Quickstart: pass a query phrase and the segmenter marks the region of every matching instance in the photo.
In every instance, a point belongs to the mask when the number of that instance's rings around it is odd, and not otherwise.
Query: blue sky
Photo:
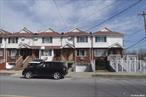
[[[137,41],[144,37],[145,34],[144,29],[143,17],[137,14],[143,12],[141,11],[146,11],[146,0],[143,0],[140,2],[135,6],[126,11],[112,19],[100,25],[93,28],[92,27],[100,23],[106,19],[119,12],[125,8],[138,1],[139,0],[0,0],[0,27],[4,29],[5,30],[12,32],[20,31],[23,27],[26,27],[32,31],[35,32],[43,31],[49,28],[51,28],[59,32],[65,32],[69,31],[75,27],[77,27],[83,30],[88,30],[86,31],[93,32],[98,31],[105,27],[106,27],[114,31],[123,33],[125,35],[124,39],[125,43],[124,41],[125,48],[133,44]],[[133,48],[137,49],[142,48],[146,48],[146,40],[140,43]]]

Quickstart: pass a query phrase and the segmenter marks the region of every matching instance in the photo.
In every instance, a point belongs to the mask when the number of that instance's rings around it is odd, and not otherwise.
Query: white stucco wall
[[[61,45],[61,41],[60,37],[53,37],[52,39],[52,43],[42,43],[42,37],[35,38],[38,40],[34,41],[32,38],[32,46],[60,46]]]
[[[75,45],[73,44],[74,38],[73,36],[72,39],[73,40],[70,40],[68,39],[72,37],[63,37],[62,40],[62,47],[66,47],[67,49],[67,46],[66,46],[68,43],[72,45]]]
[[[117,43],[123,47],[123,38],[121,37],[111,36],[107,36],[107,41],[105,42],[95,42],[95,37],[93,37],[93,47],[98,48],[107,48],[116,43]]]
[[[6,48],[19,48],[19,44],[21,43],[25,43],[29,45],[30,46],[43,46],[41,47],[46,46],[61,46],[61,37],[53,37],[52,43],[42,43],[42,38],[40,37],[36,37],[37,39],[35,42],[33,38],[25,37],[20,38],[22,37],[18,38],[18,43],[8,43],[8,39],[7,37],[6,44]],[[117,43],[123,47],[123,37],[113,36],[107,36],[107,42],[95,42],[95,37],[93,37],[93,47],[96,48],[107,48],[116,43]],[[77,41],[77,37],[73,37],[75,38],[72,40],[68,40],[69,37],[63,37],[62,42],[62,47],[63,47],[68,43],[72,44],[73,46],[73,42],[74,40],[74,44],[76,48],[90,48],[91,46],[91,40],[89,36],[88,38],[88,42],[82,42],[78,43]],[[5,44],[4,38],[1,44],[1,48],[3,48]],[[24,41],[22,41],[22,38],[24,38]]]
[[[77,42],[77,37],[75,37],[75,47],[78,48],[90,48],[91,46],[91,39],[92,38],[88,37],[88,42]]]

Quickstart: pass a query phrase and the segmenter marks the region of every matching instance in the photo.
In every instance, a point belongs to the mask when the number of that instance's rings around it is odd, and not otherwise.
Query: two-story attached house
[[[107,60],[107,56],[110,54],[122,54],[123,44],[123,34],[116,32],[114,32],[106,28],[103,29],[103,30],[91,33],[83,31],[77,28],[74,29],[68,32],[61,33],[57,32],[56,32],[52,29],[49,28],[47,31],[45,31],[34,33],[25,28],[18,32],[15,32],[11,33],[1,29],[0,32],[0,61],[1,63],[8,62],[14,62],[18,68],[27,66],[27,63],[36,58],[38,58],[50,61],[54,60],[57,61],[62,61],[71,62],[77,64],[90,64],[91,61],[96,60],[103,59]]]

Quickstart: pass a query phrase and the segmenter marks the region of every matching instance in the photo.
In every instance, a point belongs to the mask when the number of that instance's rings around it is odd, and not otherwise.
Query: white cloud
[[[115,4],[116,0],[89,0],[85,1],[81,0],[70,1],[66,0],[56,0],[56,3],[59,9],[60,13],[58,11],[53,1],[54,0],[36,0],[32,2],[31,0],[17,0],[17,3],[15,4],[24,5],[28,7],[23,9],[25,10],[23,11],[18,11],[7,5],[6,4],[2,6],[0,10],[1,12],[1,26],[11,31],[17,31],[25,26],[35,31],[42,29],[46,29],[46,28],[50,27],[54,28],[54,30],[62,32],[63,31],[67,31],[72,28],[77,26],[78,27],[95,25],[91,23],[93,22],[94,24],[96,20],[98,24],[99,23],[98,20],[102,20],[110,14],[113,9]],[[105,23],[102,27],[104,27],[104,25],[114,30],[125,32],[134,27],[135,28],[138,26],[136,25],[138,21],[135,19],[138,17],[132,17],[134,18],[129,17],[127,18],[121,19],[119,20],[115,20],[109,23]],[[64,22],[66,23],[67,27],[68,28],[65,27]],[[88,28],[83,27],[86,29]],[[61,13],[62,17],[60,15]],[[3,1],[5,0],[0,0]],[[61,19],[63,18],[64,20]]]
[[[103,8],[108,5],[109,5],[114,2],[114,0],[110,0],[106,1],[99,0],[95,1],[96,0],[85,2],[80,0],[78,1],[67,3],[63,3],[60,1],[56,0],[56,3],[58,7],[58,10],[55,5],[55,4],[52,0],[46,1],[48,0],[37,0],[29,9],[36,17],[43,21],[47,21],[49,22],[44,24],[47,24],[52,25],[54,27],[58,27],[57,29],[59,30],[65,28],[65,25],[67,25],[68,29],[72,29],[70,28],[76,26],[81,26],[86,23],[103,18],[103,15],[109,14],[108,13],[112,7],[107,9],[106,8],[104,9]],[[101,9],[103,9],[103,10],[101,12]],[[99,9],[100,11],[98,11]]]
[[[26,17],[21,13],[11,9],[7,6],[3,6],[5,5],[1,6],[1,10],[0,11],[1,15],[0,19],[1,23],[0,24],[3,29],[14,32],[19,31],[20,31],[20,29],[24,28],[22,27],[27,27],[33,30],[33,31],[37,31],[35,30],[41,25],[39,25],[35,23],[28,17]]]
[[[125,34],[131,33],[132,32],[137,31],[141,29],[142,24],[143,20],[142,22],[141,17],[137,16],[133,16],[129,17],[125,17],[118,19],[116,19],[110,22],[111,23],[106,23],[99,28],[102,29],[100,28],[105,26],[111,28],[113,30],[121,32]]]

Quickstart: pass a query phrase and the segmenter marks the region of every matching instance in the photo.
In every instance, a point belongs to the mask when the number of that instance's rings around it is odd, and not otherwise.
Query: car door
[[[36,71],[38,76],[44,76],[45,74],[46,64],[42,63],[40,64],[36,67]]]

